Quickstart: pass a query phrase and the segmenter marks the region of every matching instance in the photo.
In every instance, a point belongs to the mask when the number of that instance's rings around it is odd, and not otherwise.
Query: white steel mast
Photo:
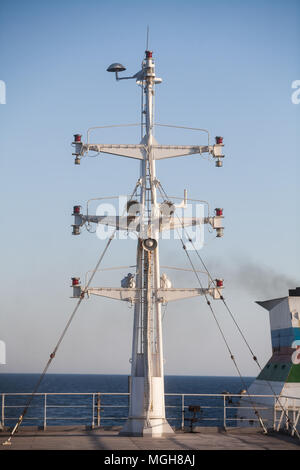
[[[155,181],[155,163],[152,146],[153,142],[153,109],[155,78],[154,62],[151,51],[146,51],[143,66],[142,92],[145,96],[145,115],[145,134],[142,140],[146,149],[145,157],[141,164],[141,173],[142,187],[140,199],[141,209],[143,215],[141,235],[137,250],[137,264],[138,268],[137,285],[143,293],[135,305],[132,356],[131,383],[131,397],[129,418],[123,429],[121,434],[143,434],[160,435],[173,432],[166,420],[165,413],[162,335],[161,318],[161,303],[152,295],[153,291],[160,288],[159,252],[158,243],[159,234],[153,221],[157,220],[159,213],[157,201]]]
[[[159,238],[162,231],[208,223],[215,229],[219,238],[223,233],[223,209],[216,209],[216,214],[212,217],[197,218],[193,217],[176,220],[174,213],[175,206],[168,201],[158,204],[157,189],[160,184],[156,177],[155,161],[160,159],[195,154],[209,153],[216,161],[216,166],[222,166],[222,156],[223,139],[216,136],[216,144],[203,146],[193,145],[187,146],[159,145],[153,137],[154,119],[154,99],[155,85],[163,81],[155,75],[154,61],[151,51],[146,50],[141,70],[132,77],[119,77],[118,73],[124,71],[125,67],[118,63],[113,64],[106,70],[116,73],[116,80],[133,79],[142,87],[142,139],[140,144],[89,144],[89,130],[86,144],[82,142],[80,134],[74,134],[75,163],[79,164],[82,157],[93,151],[133,158],[140,160],[140,176],[136,187],[139,192],[139,200],[130,200],[127,205],[127,216],[110,217],[106,216],[82,215],[80,206],[74,206],[73,214],[75,218],[73,226],[73,235],[79,235],[81,226],[87,223],[103,224],[113,226],[117,230],[133,230],[138,234],[136,272],[136,279],[128,277],[123,280],[121,288],[109,288],[103,287],[87,288],[81,287],[79,278],[72,278],[73,296],[77,297],[92,294],[134,303],[134,312],[131,369],[130,404],[128,419],[120,433],[124,435],[149,435],[157,437],[174,432],[166,420],[165,409],[161,305],[169,301],[201,295],[210,295],[214,298],[220,298],[220,293],[223,285],[220,279],[216,285],[210,285],[206,288],[172,288],[169,280],[160,274],[159,253]],[[169,213],[164,213],[167,206]]]

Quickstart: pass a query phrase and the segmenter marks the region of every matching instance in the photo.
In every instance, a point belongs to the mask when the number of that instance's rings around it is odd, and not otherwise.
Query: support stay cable
[[[58,341],[49,358],[44,369],[41,374],[28,400],[28,401],[19,417],[17,422],[10,434],[9,438],[1,445],[11,445],[11,440],[13,436],[17,431],[22,423],[25,416],[32,401],[35,396],[44,377],[48,370],[50,365],[54,358],[58,349],[70,326],[84,298],[85,293],[89,287],[109,247],[116,233],[117,229],[114,230],[109,238],[107,243],[99,258],[97,263],[82,293],[63,331],[60,336]],[[129,200],[132,200],[138,186],[137,184]]]

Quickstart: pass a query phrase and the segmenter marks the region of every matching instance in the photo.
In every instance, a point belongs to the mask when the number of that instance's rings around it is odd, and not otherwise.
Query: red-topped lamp
[[[78,165],[80,164],[80,156],[82,145],[81,139],[82,135],[80,134],[74,134],[74,137],[73,144],[75,144],[75,151],[72,155],[76,156],[75,157],[75,164]]]
[[[76,206],[78,205],[74,206],[73,207],[73,215],[77,215],[81,213],[81,207],[80,205]]]
[[[80,278],[76,277],[73,277],[71,278],[72,282],[72,287],[77,286],[81,285],[80,284]]]
[[[73,298],[77,298],[81,297],[82,293],[81,285],[79,277],[73,277],[71,278],[72,282],[73,292]]]
[[[222,288],[223,286],[223,280],[221,279],[216,279],[215,282],[216,282],[216,286],[219,288]]]
[[[216,144],[223,144],[223,137],[220,136],[216,136],[215,138]]]
[[[216,216],[223,216],[223,209],[221,208],[216,208],[215,211]]]

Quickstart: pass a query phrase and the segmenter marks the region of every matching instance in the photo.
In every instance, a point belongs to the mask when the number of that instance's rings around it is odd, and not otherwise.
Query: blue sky
[[[128,193],[135,184],[139,169],[135,161],[110,156],[87,160],[79,167],[74,166],[70,143],[74,132],[85,133],[90,126],[139,122],[140,91],[132,81],[118,83],[105,70],[111,62],[121,61],[132,74],[139,70],[145,48],[147,24],[150,28],[150,45],[156,61],[156,72],[164,81],[156,89],[156,122],[206,128],[213,135],[224,135],[225,159],[222,170],[197,156],[160,162],[157,168],[159,178],[169,193],[180,196],[186,187],[190,197],[208,200],[212,207],[225,207],[225,236],[220,241],[207,232],[202,255],[215,274],[225,278],[227,300],[262,362],[267,360],[271,352],[267,313],[254,304],[255,300],[286,295],[288,287],[300,285],[299,262],[299,106],[291,103],[292,82],[300,78],[300,5],[298,1],[213,0],[207,1],[53,1],[4,1],[0,5],[1,80],[6,82],[8,102],[0,107],[1,151],[1,199],[2,205],[1,284],[4,294],[1,299],[0,338],[7,343],[7,365],[2,367],[4,372],[37,372],[41,370],[73,307],[69,285],[71,275],[81,275],[93,267],[104,244],[87,232],[78,237],[71,237],[71,206],[97,196]],[[92,298],[77,315],[51,371],[58,372],[128,373],[131,346],[132,311],[121,304]],[[193,300],[170,305],[164,321],[166,374],[234,375],[231,362],[224,359],[224,346],[203,302]],[[218,305],[219,314],[245,375],[256,375],[256,370],[226,315]],[[134,264],[134,244],[119,241],[105,261],[105,266]],[[99,140],[114,143],[139,141],[139,130],[99,133]],[[156,139],[163,143],[195,143],[195,135],[159,129]],[[161,258],[166,265],[176,255],[181,266],[186,265],[184,257],[175,251],[175,245],[163,242]],[[118,275],[111,282],[119,285]]]

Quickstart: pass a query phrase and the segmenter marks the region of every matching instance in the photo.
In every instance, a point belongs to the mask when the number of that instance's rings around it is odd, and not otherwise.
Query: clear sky
[[[224,135],[225,151],[224,168],[218,169],[206,159],[195,156],[164,161],[157,166],[158,176],[169,194],[181,196],[187,187],[189,196],[209,201],[212,207],[224,207],[226,234],[221,240],[206,232],[202,255],[214,276],[224,277],[226,299],[261,363],[265,363],[271,354],[268,314],[254,301],[287,295],[287,290],[300,285],[299,257],[299,140],[300,106],[292,103],[292,82],[300,79],[300,4],[298,0],[180,0],[127,1],[75,0],[29,1],[2,0],[0,6],[0,79],[6,83],[6,104],[0,104],[1,282],[0,337],[7,345],[7,364],[1,367],[2,372],[41,372],[76,302],[71,299],[70,278],[75,275],[82,277],[93,267],[105,243],[86,231],[79,237],[71,236],[72,206],[103,195],[127,194],[135,184],[140,169],[136,161],[108,156],[85,160],[79,168],[73,164],[71,141],[74,132],[85,133],[90,126],[139,122],[140,91],[133,80],[117,83],[105,68],[114,61],[123,63],[131,75],[138,71],[144,54],[147,24],[150,28],[150,47],[155,58],[157,75],[163,79],[156,92],[156,122],[209,129],[212,136]],[[129,373],[130,367],[133,310],[122,303],[92,297],[81,306],[49,372],[92,373]],[[215,323],[201,298],[168,305],[163,324],[166,374],[236,375]],[[224,309],[217,304],[218,316],[244,375],[257,375],[258,371]],[[105,260],[104,267],[135,264],[135,242],[115,241]],[[161,263],[188,267],[180,244],[162,242]],[[139,142],[139,128],[99,134],[99,142]],[[157,140],[163,143],[199,143],[193,135],[159,130]],[[173,280],[177,287],[191,285],[194,279],[176,274]],[[115,273],[105,281],[117,286],[124,272]],[[104,276],[97,279],[100,286]]]

